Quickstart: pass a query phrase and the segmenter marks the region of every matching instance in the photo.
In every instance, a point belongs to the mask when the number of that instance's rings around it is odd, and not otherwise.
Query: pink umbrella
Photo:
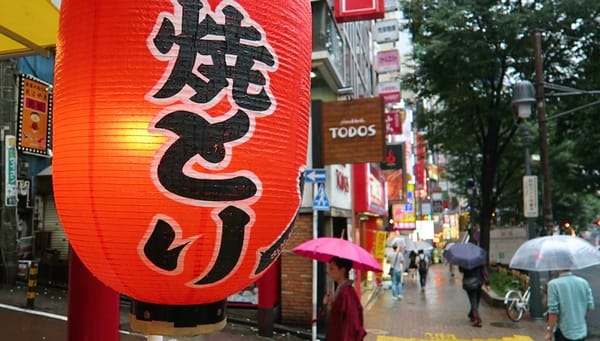
[[[303,243],[293,249],[296,254],[322,262],[329,262],[335,256],[347,259],[353,262],[353,267],[358,270],[363,270],[381,272],[382,268],[378,261],[367,251],[358,245],[343,239],[328,237],[321,237]]]

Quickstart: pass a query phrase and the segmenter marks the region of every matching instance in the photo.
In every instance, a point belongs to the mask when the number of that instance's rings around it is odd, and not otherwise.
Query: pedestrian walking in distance
[[[392,285],[392,298],[395,300],[402,299],[403,295],[403,283],[404,259],[404,255],[401,249],[395,244],[392,245],[393,252],[388,255],[388,262],[391,264],[390,273]]]
[[[487,272],[484,266],[480,266],[472,269],[466,269],[459,266],[459,270],[463,275],[463,288],[466,292],[469,300],[470,306],[468,317],[471,321],[474,327],[482,327],[482,320],[478,309],[482,292],[482,285],[486,285],[489,291],[489,281]]]
[[[323,301],[324,305],[330,305],[330,315],[328,328],[326,338],[327,341],[362,341],[367,334],[364,328],[363,311],[360,300],[353,286],[353,282],[349,278],[349,272],[352,267],[352,261],[334,256],[328,264],[328,275],[337,285],[336,290],[332,297],[326,295]]]
[[[416,257],[416,261],[418,269],[420,283],[421,291],[424,292],[426,284],[427,276],[429,268],[429,260],[427,256],[425,255],[423,250],[419,250],[418,252],[418,256]]]
[[[416,261],[417,259],[417,254],[416,252],[411,250],[409,256],[409,273],[411,277],[411,279],[415,279],[418,266]]]
[[[561,270],[558,277],[548,282],[548,324],[546,328],[545,340],[550,341],[554,335],[554,341],[576,341],[585,340],[587,333],[586,315],[589,310],[594,309],[594,301],[591,288],[587,280],[574,275],[570,270]]]

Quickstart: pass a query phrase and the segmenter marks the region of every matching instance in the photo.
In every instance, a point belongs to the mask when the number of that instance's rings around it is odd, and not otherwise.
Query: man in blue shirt
[[[391,265],[391,272],[390,272],[392,283],[392,298],[395,300],[402,299],[403,289],[403,279],[402,279],[404,268],[404,255],[402,249],[396,244],[392,244],[393,251],[394,252],[388,255],[388,261]]]
[[[547,331],[545,337],[546,341],[551,340],[554,331],[555,341],[577,341],[584,340],[587,335],[586,315],[587,311],[594,308],[594,303],[591,289],[589,283],[584,279],[574,275],[569,270],[559,271],[559,277],[548,282],[548,314],[549,312]]]

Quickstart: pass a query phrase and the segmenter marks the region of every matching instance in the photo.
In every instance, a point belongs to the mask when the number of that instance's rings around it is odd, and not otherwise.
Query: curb
[[[482,295],[484,299],[489,305],[494,307],[497,308],[503,308],[505,307],[504,302],[504,298],[497,295],[496,294],[493,290],[488,291],[485,287],[482,287],[483,295]]]

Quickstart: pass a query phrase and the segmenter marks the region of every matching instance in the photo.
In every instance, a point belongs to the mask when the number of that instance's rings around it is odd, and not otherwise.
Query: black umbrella
[[[478,246],[471,243],[461,243],[459,244],[455,244],[450,247],[444,251],[444,257],[449,263],[454,264],[466,269],[472,269],[486,264],[486,251]]]

